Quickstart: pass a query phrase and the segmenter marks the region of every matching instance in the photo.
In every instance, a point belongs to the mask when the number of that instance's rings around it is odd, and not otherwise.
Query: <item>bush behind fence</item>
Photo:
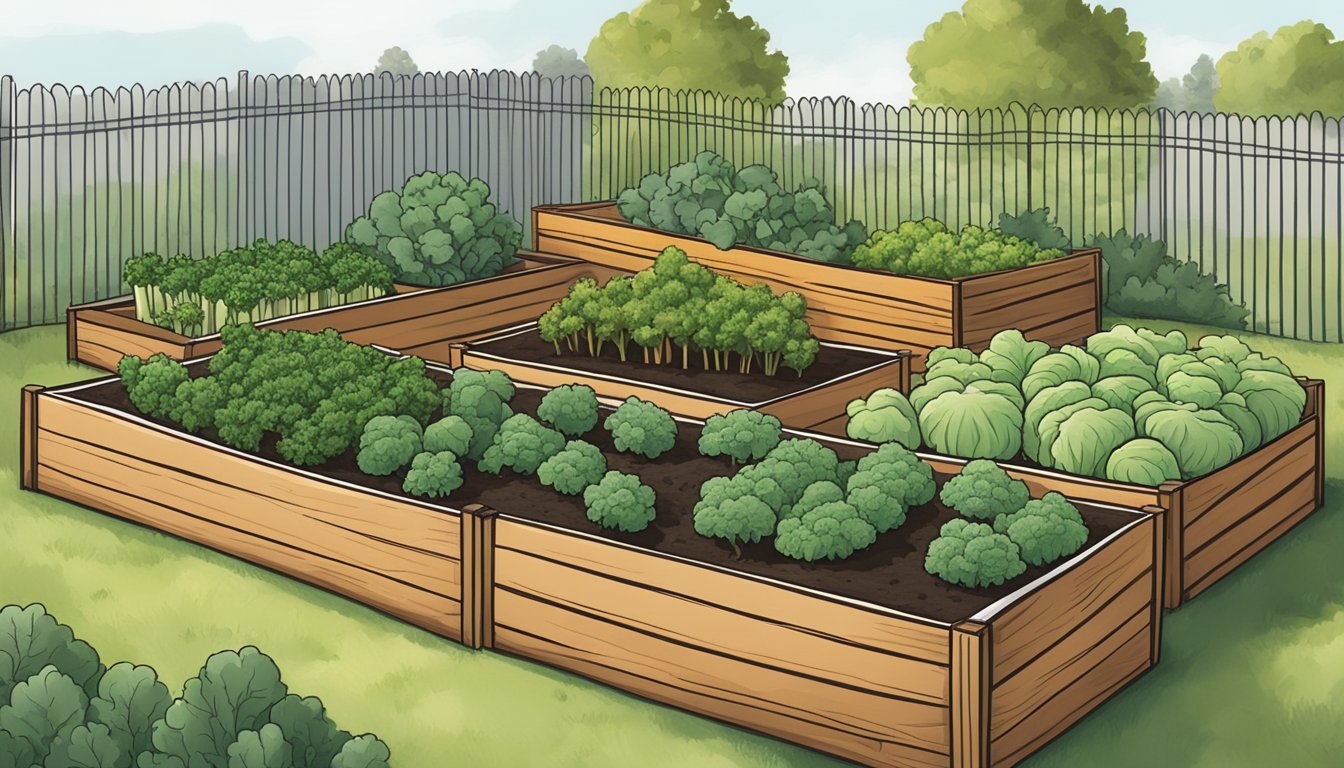
[[[712,148],[739,165],[765,162],[790,186],[810,177],[824,182],[842,219],[859,218],[875,229],[930,215],[954,225],[994,226],[999,215],[1048,206],[1073,240],[1122,228],[1165,239],[1173,255],[1216,274],[1250,310],[1253,329],[1301,339],[1344,342],[1341,209],[1344,174],[1340,121],[1316,116],[1293,119],[1013,107],[972,112],[859,104],[847,99],[797,99],[776,107],[704,93],[645,89],[595,90],[591,80],[498,72],[326,77],[250,76],[244,72],[234,79],[110,90],[0,83],[0,330],[59,321],[67,305],[122,294],[121,269],[127,257],[148,251],[204,256],[260,238],[288,238],[320,249],[335,240],[376,194],[423,170],[455,170],[487,180],[498,205],[527,224],[531,205],[611,198],[643,176]]]

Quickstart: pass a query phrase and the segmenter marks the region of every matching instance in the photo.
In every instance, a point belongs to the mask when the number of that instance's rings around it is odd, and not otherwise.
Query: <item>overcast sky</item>
[[[91,85],[147,84],[235,75],[236,71],[316,74],[370,70],[382,50],[394,44],[406,48],[422,69],[527,69],[536,50],[555,42],[583,52],[603,20],[638,3],[631,0],[343,0],[0,0],[0,73],[13,74],[18,81]],[[956,0],[734,0],[734,11],[754,16],[772,35],[772,44],[789,56],[792,71],[787,89],[791,96],[846,94],[861,100],[904,104],[911,94],[905,50],[940,15],[961,6]],[[1344,34],[1344,3],[1315,0],[1244,1],[1127,0],[1130,26],[1147,34],[1149,57],[1160,79],[1180,75],[1204,51],[1217,57],[1253,33],[1310,18]]]

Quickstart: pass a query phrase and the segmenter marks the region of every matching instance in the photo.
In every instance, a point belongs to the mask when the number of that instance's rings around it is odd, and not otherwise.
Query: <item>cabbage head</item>
[[[1216,380],[1205,376],[1188,373],[1183,370],[1177,370],[1164,383],[1167,397],[1173,402],[1182,403],[1191,403],[1201,408],[1211,408],[1222,397],[1223,393]]]
[[[1104,400],[1094,397],[1088,398],[1054,409],[1044,415],[1039,425],[1039,443],[1036,454],[1033,459],[1044,467],[1054,467],[1053,444],[1058,437],[1061,425],[1074,414],[1084,409],[1105,410],[1110,408]]]
[[[1198,342],[1196,354],[1201,359],[1208,357],[1217,357],[1234,364],[1239,363],[1251,354],[1250,348],[1238,338],[1228,335],[1210,335],[1202,337]]]
[[[1235,392],[1228,392],[1212,408],[1221,414],[1236,426],[1243,441],[1243,453],[1249,453],[1263,444],[1262,437],[1263,431],[1257,418],[1247,407],[1245,398]]]
[[[1107,353],[1100,361],[1100,374],[1101,378],[1117,376],[1132,376],[1144,379],[1151,384],[1156,384],[1157,380],[1154,365],[1145,361],[1132,351],[1123,349],[1115,349]]]
[[[907,397],[897,390],[889,388],[875,390],[867,399],[857,399],[850,402],[846,408],[848,419],[846,430],[848,436],[855,439],[878,443],[897,442],[912,450],[920,447],[921,439],[917,414]]]
[[[1147,380],[1137,376],[1119,375],[1100,379],[1091,388],[1091,394],[1104,400],[1113,408],[1122,410],[1132,415],[1135,401],[1141,394],[1152,390],[1152,384]]]
[[[925,383],[943,377],[951,377],[964,385],[976,381],[992,379],[994,371],[989,366],[979,362],[966,363],[955,359],[945,358],[927,368],[925,374]]]
[[[1240,381],[1233,391],[1243,397],[1247,408],[1255,415],[1261,426],[1261,442],[1266,443],[1293,428],[1302,418],[1306,402],[1306,393],[1299,382],[1292,377],[1275,371],[1251,369],[1243,372]]]
[[[1101,362],[1082,348],[1067,344],[1059,350],[1048,354],[1033,363],[1022,383],[1022,391],[1028,401],[1045,388],[1058,385],[1070,381],[1080,381],[1090,386],[1100,378]]]
[[[991,340],[987,349],[980,354],[980,362],[990,367],[995,373],[994,380],[1010,383],[1020,388],[1032,365],[1050,352],[1050,346],[1043,342],[1027,340],[1019,330],[1011,329],[996,334]]]
[[[1115,408],[1098,409],[1089,407],[1080,409],[1060,423],[1057,436],[1052,443],[1050,448],[1053,467],[1063,471],[1088,476],[1103,476],[1109,458],[1112,452],[1135,437],[1135,430],[1132,418],[1126,411]]]
[[[1084,382],[1070,381],[1059,385],[1047,388],[1038,393],[1028,404],[1024,413],[1023,436],[1023,455],[1030,459],[1039,463],[1038,454],[1040,442],[1040,425],[1046,415],[1061,408],[1093,397],[1092,391]]]
[[[940,347],[933,348],[928,354],[926,364],[930,368],[945,360],[954,360],[967,365],[978,361],[978,355],[969,349],[960,347]]]
[[[1138,438],[1125,443],[1112,452],[1105,465],[1105,478],[1115,481],[1155,487],[1166,481],[1180,479],[1180,471],[1176,456],[1161,442],[1148,438]]]
[[[1155,366],[1161,354],[1151,341],[1140,334],[1131,326],[1120,324],[1109,330],[1091,335],[1086,341],[1086,351],[1098,359],[1104,359],[1113,351],[1122,350],[1133,354],[1148,366]]]
[[[1144,431],[1146,435],[1164,444],[1175,455],[1183,480],[1205,475],[1231,463],[1243,453],[1243,442],[1235,425],[1216,411],[1199,409],[1189,404],[1151,414],[1147,419]]]
[[[919,426],[927,446],[938,452],[959,457],[1004,460],[1014,457],[1020,450],[1023,418],[1021,406],[1010,397],[981,388],[993,382],[977,382],[966,387],[965,392],[948,391],[929,402],[919,413]]]

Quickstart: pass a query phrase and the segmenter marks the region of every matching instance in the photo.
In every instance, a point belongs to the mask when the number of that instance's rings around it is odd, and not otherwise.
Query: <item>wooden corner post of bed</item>
[[[1184,597],[1184,548],[1183,544],[1184,532],[1184,483],[1180,481],[1166,481],[1158,488],[1159,504],[1165,511],[1165,520],[1159,521],[1164,524],[1166,531],[1165,551],[1164,555],[1165,567],[1166,596],[1163,603],[1167,609],[1175,609],[1182,604]]]
[[[38,410],[39,394],[45,389],[38,385],[29,384],[24,386],[21,393],[20,432],[20,487],[25,490],[37,490],[38,455]]]
[[[469,504],[461,512],[461,546],[462,642],[471,649],[493,648],[494,534],[496,511],[481,504]]]
[[[1153,527],[1153,593],[1151,623],[1152,629],[1151,664],[1155,665],[1160,661],[1161,645],[1161,632],[1165,602],[1164,596],[1167,591],[1168,547],[1169,533],[1166,527],[1166,518],[1173,516],[1170,511],[1158,505],[1144,506],[1143,511],[1153,515],[1155,519]]]
[[[990,673],[991,629],[988,624],[972,620],[959,623],[951,627],[950,702],[950,743],[952,768],[983,768],[989,765],[990,723]]]

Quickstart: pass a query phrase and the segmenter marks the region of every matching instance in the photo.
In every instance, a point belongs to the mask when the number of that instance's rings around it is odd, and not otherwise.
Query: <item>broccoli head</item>
[[[790,518],[800,517],[807,512],[823,504],[845,500],[845,492],[839,484],[828,480],[822,480],[810,484],[804,491],[801,497],[791,508],[785,519]]]
[[[656,496],[654,490],[641,482],[637,476],[616,471],[608,471],[598,483],[588,486],[583,493],[588,518],[601,526],[627,532],[643,531],[655,517],[655,506]]]
[[[367,422],[360,437],[357,458],[358,467],[367,474],[377,476],[391,475],[411,462],[413,458],[423,450],[421,425],[410,416],[376,416]]]
[[[435,453],[421,452],[412,459],[410,468],[403,482],[403,491],[416,496],[445,497],[464,484],[462,469],[457,457],[447,450]]]
[[[578,495],[588,487],[601,481],[608,469],[607,460],[596,446],[581,440],[573,440],[566,444],[563,450],[547,459],[538,467],[537,476],[542,484],[568,495]]]
[[[470,447],[473,434],[471,426],[460,416],[449,415],[431,424],[424,429],[423,442],[424,450],[431,453],[448,451],[459,457],[467,455]]]
[[[179,385],[189,380],[188,372],[181,363],[158,353],[144,361],[135,356],[124,356],[118,364],[118,369],[129,398],[136,409],[149,416],[165,418],[176,408]]]
[[[674,446],[677,433],[677,423],[667,411],[653,404],[635,397],[630,397],[605,419],[604,427],[612,434],[616,448],[622,451],[640,454],[650,459],[656,458]]]
[[[726,539],[733,548],[736,557],[740,557],[740,543],[758,541],[774,532],[777,522],[775,506],[782,497],[782,491],[772,478],[751,478],[740,473],[734,477],[713,477],[701,485],[701,497],[693,509],[694,529],[703,536]]]
[[[967,463],[958,475],[948,480],[942,487],[939,497],[942,503],[968,518],[992,522],[1001,515],[1009,515],[1021,510],[1030,498],[1029,490],[1023,481],[1011,478],[998,464],[988,459],[977,459]]]
[[[698,443],[700,454],[709,457],[728,455],[733,464],[762,458],[779,443],[781,434],[781,423],[775,416],[748,409],[737,409],[727,413],[710,416],[702,430]]]
[[[598,401],[594,390],[589,386],[572,384],[558,387],[546,393],[543,397],[537,409],[537,417],[569,437],[581,436],[594,428],[598,420]]]
[[[876,539],[877,531],[854,507],[842,501],[832,501],[818,505],[800,516],[787,518],[779,522],[774,545],[780,553],[790,557],[807,561],[842,559],[850,556],[856,551],[870,546]]]
[[[1031,565],[1046,565],[1078,551],[1086,541],[1089,531],[1078,509],[1058,492],[1049,492],[1042,498],[1028,501],[1018,512],[1001,516],[994,521],[995,530],[1008,536],[1020,548],[1022,560]]]
[[[445,392],[445,412],[462,418],[472,430],[467,458],[479,461],[493,442],[500,425],[513,415],[508,403],[515,393],[513,383],[506,375],[499,371],[483,372],[458,369],[449,388]]]
[[[787,515],[809,485],[820,480],[834,481],[838,478],[840,461],[834,451],[812,439],[799,438],[782,441],[757,464],[742,469],[737,475],[756,481],[764,479],[773,480],[782,491],[778,504],[774,506],[777,516],[782,517]]]
[[[882,534],[904,523],[910,507],[926,503],[932,498],[934,486],[931,468],[903,445],[894,442],[884,444],[876,451],[861,458],[854,473],[849,478],[846,485],[847,495],[846,500]]]
[[[989,525],[958,518],[945,523],[940,530],[940,535],[929,544],[925,560],[925,568],[927,572],[951,583],[967,587],[986,587],[1001,584],[1025,572],[1026,566],[1020,555],[1019,547],[1005,535],[995,532]]]
[[[560,452],[565,446],[565,438],[560,432],[543,426],[532,416],[525,414],[517,414],[508,418],[500,427],[491,446],[487,449],[478,464],[480,471],[499,474],[503,467],[508,467],[521,474],[534,474],[545,460]]]

